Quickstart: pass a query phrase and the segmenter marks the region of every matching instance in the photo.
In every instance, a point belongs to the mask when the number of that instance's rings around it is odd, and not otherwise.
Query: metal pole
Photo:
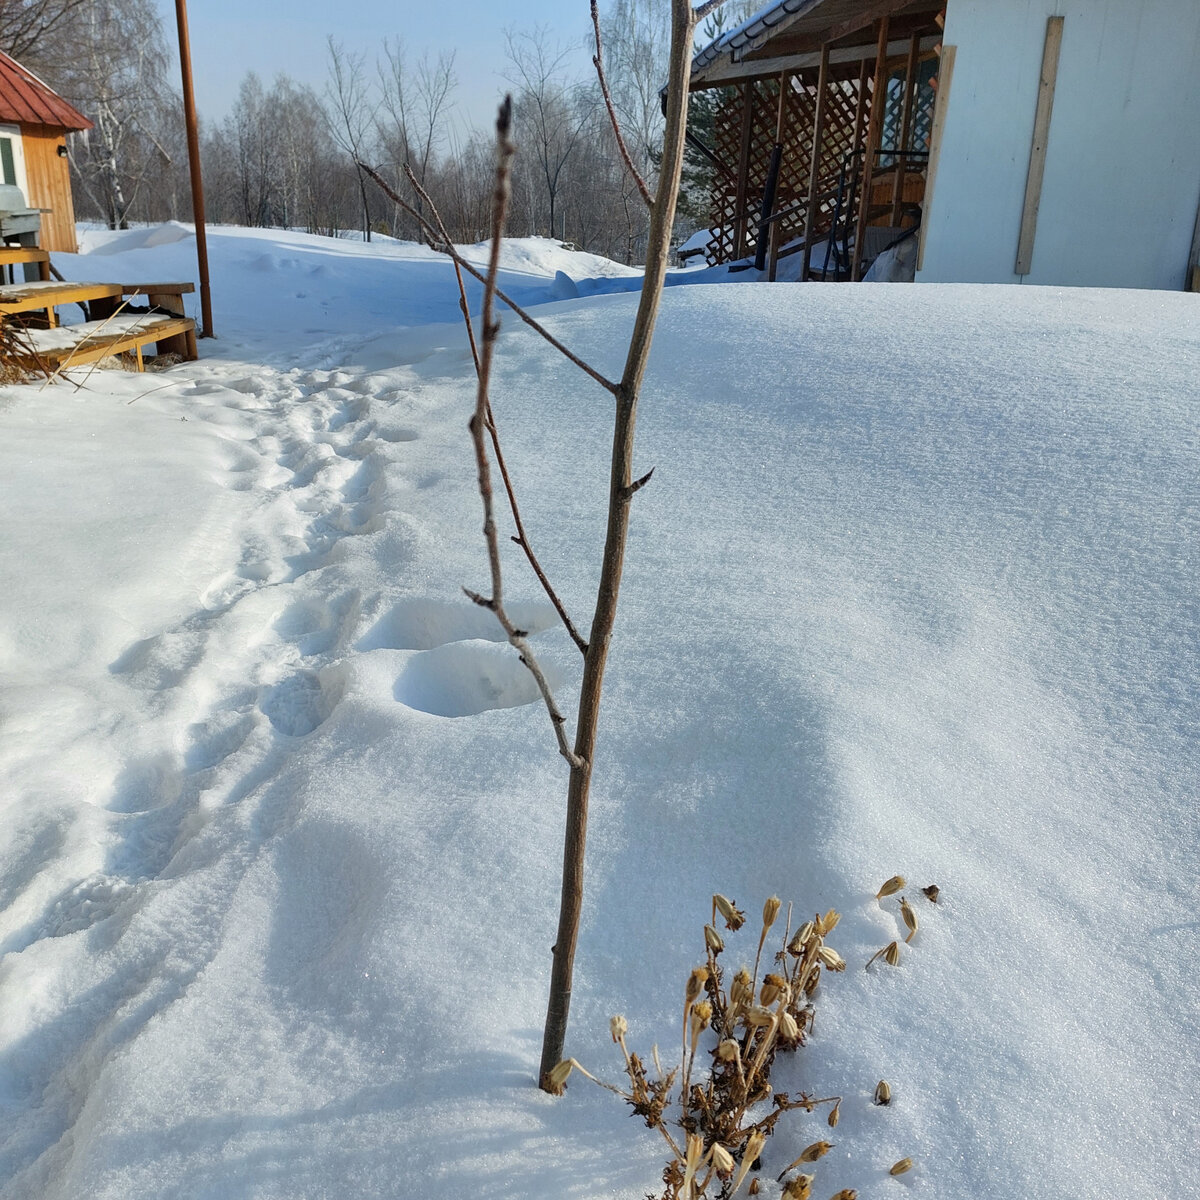
[[[199,271],[202,324],[201,337],[214,337],[208,264],[203,188],[191,64],[186,8],[186,0],[176,0],[176,10],[184,108],[189,160],[189,169]]]

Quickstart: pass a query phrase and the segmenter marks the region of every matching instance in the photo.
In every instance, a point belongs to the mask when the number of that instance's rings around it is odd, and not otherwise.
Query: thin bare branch
[[[498,156],[493,204],[493,225],[488,267],[484,282],[481,342],[475,411],[469,424],[476,457],[479,489],[484,511],[484,532],[491,574],[491,596],[487,597],[468,591],[471,600],[495,613],[509,641],[519,653],[522,662],[531,672],[548,711],[561,754],[574,769],[584,764],[583,760],[571,750],[565,734],[565,719],[557,707],[548,681],[523,631],[516,627],[505,610],[499,544],[494,516],[493,493],[485,433],[489,417],[489,389],[491,369],[500,327],[495,314],[496,285],[504,223],[509,199],[511,163],[516,150],[510,139],[512,105],[507,96],[497,119],[497,146]]]
[[[650,481],[654,473],[654,467],[651,470],[631,484],[628,488],[626,494],[630,499],[635,494]]]
[[[432,248],[444,254],[479,281],[486,283],[486,276],[458,253],[457,249],[447,240],[443,240],[437,230],[417,209],[402,198],[377,171],[365,163],[357,163],[394,202],[400,206],[419,223]],[[617,394],[619,385],[608,379],[575,354],[498,287],[493,285],[493,293],[525,323],[575,365],[613,395]]]
[[[503,482],[518,535],[512,539],[524,552],[535,574],[577,648],[586,655],[587,645],[567,613],[564,605],[551,584],[530,544],[500,442],[494,414],[489,397],[487,415],[487,427]],[[454,262],[460,297],[460,306],[466,326],[478,379],[481,365],[460,266]],[[436,206],[416,178],[409,165],[405,164],[405,173],[411,185],[428,208],[444,241],[449,244],[450,237]]]
[[[727,0],[704,0],[706,1],[693,10],[693,22],[697,24],[702,21],[709,15],[724,4]]]
[[[643,178],[633,162],[622,133],[603,66],[603,49],[598,4],[598,0],[591,0],[591,13],[594,30],[596,52],[592,60],[597,73],[602,93],[619,150],[626,168],[636,185],[647,207],[653,206],[653,198]]]

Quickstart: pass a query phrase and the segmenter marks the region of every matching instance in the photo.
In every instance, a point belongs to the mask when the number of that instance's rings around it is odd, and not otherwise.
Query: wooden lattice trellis
[[[780,82],[776,79],[755,81],[727,92],[715,116],[714,153],[729,166],[734,180],[745,163],[744,198],[730,179],[716,178],[710,200],[712,238],[707,246],[710,262],[728,262],[755,252],[759,217],[771,155],[776,139]],[[817,101],[817,77],[787,76],[782,133],[783,156],[774,207],[777,212],[796,204],[795,211],[780,220],[780,244],[803,235]],[[853,148],[859,89],[859,79],[829,79],[826,88],[826,117],[817,188],[820,198],[813,234],[827,232],[831,223],[838,180],[844,156]],[[750,105],[748,139],[746,104]]]
[[[709,201],[712,236],[707,246],[709,261],[723,264],[755,253],[764,189],[778,129],[780,77],[747,83],[727,89],[715,117],[714,152],[729,170],[715,179]],[[842,214],[846,219],[853,174],[861,168],[862,150],[874,95],[874,81],[868,72],[848,74],[845,67],[840,74],[831,73],[826,83],[824,132],[816,177],[816,201],[810,240],[815,245],[831,234],[841,188]],[[818,72],[812,70],[786,76],[781,142],[783,151],[774,212],[793,210],[779,220],[778,245],[804,236],[817,104]],[[924,68],[918,73],[907,150],[927,150],[933,110],[929,71]],[[889,107],[882,116],[883,146],[898,150],[902,103],[893,103],[902,93],[904,84],[894,80],[885,93]],[[923,192],[923,172],[909,164],[902,199],[919,201]],[[881,182],[872,186],[882,194],[892,184]]]

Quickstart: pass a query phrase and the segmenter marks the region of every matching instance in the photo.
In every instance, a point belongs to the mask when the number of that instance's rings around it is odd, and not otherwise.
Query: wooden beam
[[[780,74],[778,83],[779,89],[775,135],[775,145],[782,151],[784,144],[784,138],[787,115],[787,93],[790,88],[791,74],[786,71]],[[778,252],[782,233],[782,220],[776,220],[771,225],[768,259],[768,281],[772,282],[776,281]]]
[[[929,218],[936,180],[944,129],[949,102],[956,54],[956,45],[943,45],[937,79],[934,117],[930,135],[930,156],[928,161],[922,223],[919,237],[917,272],[923,269],[924,256],[929,227]]]
[[[1031,269],[1052,113],[1065,18],[1061,16],[1050,16],[1047,23],[1026,190],[1021,222],[1015,269],[1017,276],[1029,275]]]
[[[860,203],[851,271],[851,281],[857,281],[860,276],[865,231],[869,220],[875,153],[880,142],[886,103],[888,27],[890,18],[885,14],[880,19],[876,62],[871,104],[871,112],[863,164]]]
[[[913,112],[916,91],[916,81],[920,51],[919,38],[913,37],[906,66],[904,99],[899,144],[897,148],[901,153],[897,156],[891,222],[893,226],[898,226],[904,190],[908,172],[908,159],[903,154],[910,149]]]
[[[753,127],[754,82],[746,82],[742,88],[742,97],[743,109],[735,207],[734,258],[739,259],[745,256],[746,227],[748,194],[748,176]]]
[[[820,49],[809,52],[779,55],[757,60],[748,59],[709,67],[699,80],[692,81],[693,91],[775,77],[785,70],[798,74],[818,69],[821,56]],[[830,51],[830,65],[834,66],[858,64],[863,61],[873,62],[877,52],[876,44],[865,46],[833,47]],[[902,38],[890,41],[886,52],[889,58],[902,58],[908,51],[910,39]],[[934,50],[940,39],[932,34],[921,37],[921,50],[923,54]]]
[[[864,7],[852,17],[830,27],[822,36],[827,40],[832,42],[873,25],[878,20],[887,20],[899,10],[911,4],[912,0],[875,0],[875,2]],[[932,10],[935,5],[929,6]]]
[[[817,86],[817,93],[812,148],[808,181],[808,200],[804,225],[804,241],[803,258],[800,281],[807,280],[810,268],[812,247],[811,239],[819,206],[817,191],[820,167],[823,159],[823,145],[827,112],[827,97],[829,78],[830,48],[827,43],[822,49]]]

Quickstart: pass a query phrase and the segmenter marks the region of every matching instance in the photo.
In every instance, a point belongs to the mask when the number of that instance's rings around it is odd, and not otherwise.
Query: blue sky
[[[442,0],[441,4],[411,0],[257,0],[191,0],[188,10],[197,103],[203,120],[218,120],[227,113],[244,73],[254,69],[267,83],[281,72],[321,90],[326,78],[326,38],[332,33],[350,50],[363,51],[373,60],[385,37],[402,37],[411,58],[444,50],[456,50],[455,70],[459,81],[455,121],[460,128],[489,121],[496,98],[504,91],[504,28],[550,27],[552,41],[579,45],[590,27],[587,0],[519,0],[510,4],[488,0]],[[171,45],[175,45],[175,0],[158,0]],[[589,57],[581,47],[577,54],[578,72],[590,70]]]

